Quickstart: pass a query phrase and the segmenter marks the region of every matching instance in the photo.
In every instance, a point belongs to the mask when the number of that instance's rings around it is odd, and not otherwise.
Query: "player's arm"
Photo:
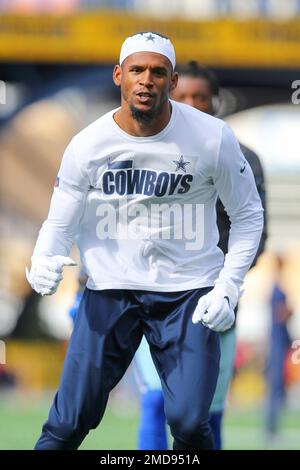
[[[89,187],[89,181],[87,175],[85,175],[79,165],[75,151],[73,142],[71,142],[67,148],[64,154],[53,193],[47,219],[43,224],[38,237],[32,258],[32,266],[29,274],[27,271],[27,278],[34,290],[42,295],[51,294],[55,292],[62,277],[63,267],[67,265],[74,265],[75,263],[68,257],[83,213],[86,198]]]
[[[222,138],[219,152],[219,156],[215,172],[214,183],[220,198],[230,219],[231,225],[229,236],[228,248],[228,252],[225,258],[224,266],[220,273],[217,283],[232,284],[237,291],[235,303],[237,302],[240,288],[243,282],[244,277],[248,270],[256,254],[260,239],[263,227],[263,208],[257,190],[253,174],[249,164],[242,153],[238,142],[229,126],[225,125],[222,131]]]
[[[240,289],[245,275],[251,265],[256,253],[261,236],[263,225],[263,208],[256,187],[252,170],[241,152],[239,144],[229,126],[225,125],[222,131],[222,137],[217,161],[213,176],[214,185],[230,219],[231,223],[228,246],[228,252],[225,257],[224,265],[216,282],[213,290],[201,298],[195,311],[193,318],[194,323],[201,321],[211,328],[217,331],[223,331],[231,327],[234,321],[233,311],[240,296]]]
[[[267,211],[266,202],[266,197],[265,180],[264,171],[260,160],[258,156],[255,152],[244,145],[240,144],[241,149],[243,154],[246,158],[253,172],[256,186],[259,195],[261,200],[264,211],[264,220],[263,229],[257,252],[255,257],[252,263],[251,268],[256,264],[257,260],[262,253],[265,249],[266,242],[268,235]]]

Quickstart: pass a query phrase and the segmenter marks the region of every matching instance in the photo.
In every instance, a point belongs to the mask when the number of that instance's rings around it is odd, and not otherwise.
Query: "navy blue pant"
[[[211,435],[208,423],[208,414],[216,385],[219,367],[219,335],[200,324],[194,325],[190,319],[200,297],[208,292],[211,288],[204,288],[187,291],[167,293],[130,290],[107,290],[99,291],[85,290],[74,325],[66,356],[60,384],[41,435],[36,445],[35,449],[77,449],[91,428],[96,428],[103,416],[110,392],[121,379],[130,363],[144,333],[149,343],[154,362],[162,382],[167,420],[174,438],[174,449],[192,449],[211,448]]]
[[[285,392],[284,367],[286,356],[289,349],[291,342],[286,324],[282,323],[273,323],[271,333],[271,338],[269,355],[266,373],[267,387],[266,419],[267,431],[271,434],[276,434],[277,430],[278,432],[280,412],[284,404]]]

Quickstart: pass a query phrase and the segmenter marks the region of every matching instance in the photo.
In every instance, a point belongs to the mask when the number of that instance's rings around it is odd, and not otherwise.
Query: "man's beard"
[[[146,111],[139,110],[139,109],[132,105],[131,104],[130,108],[133,119],[134,119],[138,122],[143,124],[147,124],[151,123],[154,118],[159,114],[159,109],[155,108],[150,109]]]

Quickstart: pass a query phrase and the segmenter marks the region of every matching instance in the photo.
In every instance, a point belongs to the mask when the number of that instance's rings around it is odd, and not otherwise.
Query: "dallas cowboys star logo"
[[[147,37],[146,35],[146,40],[147,42],[150,41],[154,42],[155,40],[155,36],[154,36],[150,33]]]
[[[176,167],[175,171],[178,171],[180,169],[186,172],[186,168],[185,167],[191,162],[184,161],[184,159],[183,155],[181,155],[179,160],[178,161],[174,161],[173,159],[173,163],[177,166]]]

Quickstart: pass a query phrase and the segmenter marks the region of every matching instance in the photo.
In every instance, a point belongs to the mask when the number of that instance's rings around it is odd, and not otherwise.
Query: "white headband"
[[[139,52],[153,52],[161,54],[167,57],[170,61],[172,65],[174,71],[175,65],[175,51],[173,46],[171,42],[168,38],[163,37],[158,34],[151,32],[142,32],[129,37],[125,40],[121,48],[119,61],[120,65],[130,55]]]

